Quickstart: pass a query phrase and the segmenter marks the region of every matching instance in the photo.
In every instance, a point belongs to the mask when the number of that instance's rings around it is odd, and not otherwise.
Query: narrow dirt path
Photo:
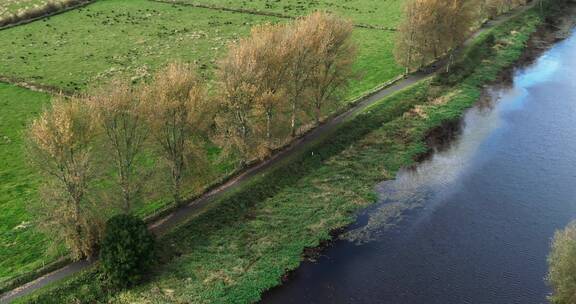
[[[370,95],[360,99],[351,109],[333,118],[295,141],[269,159],[251,167],[236,177],[230,180],[195,200],[150,224],[149,228],[157,235],[163,234],[197,215],[202,208],[232,189],[241,186],[253,176],[266,171],[271,167],[307,149],[314,142],[332,134],[345,120],[364,110],[369,106],[394,93],[433,75],[444,65],[444,61],[440,61],[427,71],[414,73]],[[31,293],[43,287],[68,277],[88,268],[94,262],[78,261],[36,279],[0,296],[0,303],[7,303],[17,298]],[[532,7],[533,4],[516,10],[512,13],[501,16],[489,22],[474,34],[463,46],[467,45],[480,34],[498,25],[507,21]]]

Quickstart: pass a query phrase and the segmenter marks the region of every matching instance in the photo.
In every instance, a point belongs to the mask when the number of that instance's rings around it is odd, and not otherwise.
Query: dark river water
[[[550,291],[544,280],[547,270],[546,259],[553,234],[576,217],[576,34],[559,43],[529,66],[515,71],[512,85],[502,88],[493,87],[487,90],[489,97],[467,112],[463,119],[462,134],[446,149],[435,154],[416,168],[401,171],[396,180],[382,183],[376,187],[380,197],[379,203],[362,213],[357,222],[314,263],[306,262],[294,273],[286,284],[265,294],[263,303],[323,303],[458,304],[463,303],[486,304],[545,303]],[[389,207],[396,204],[415,207],[393,228],[382,221]]]

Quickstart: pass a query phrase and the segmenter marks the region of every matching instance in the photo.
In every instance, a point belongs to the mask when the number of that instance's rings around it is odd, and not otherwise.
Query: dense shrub
[[[557,232],[553,240],[551,252],[548,259],[549,269],[549,273],[547,279],[553,290],[553,294],[550,298],[551,302],[557,304],[569,304],[576,303],[576,223],[572,223],[565,229]]]
[[[129,287],[140,282],[144,274],[149,270],[153,263],[155,256],[154,248],[155,246],[153,237],[142,220],[132,215],[117,215],[108,220],[104,239],[102,244],[101,255],[101,259],[102,267],[107,278],[112,285],[122,288]]]

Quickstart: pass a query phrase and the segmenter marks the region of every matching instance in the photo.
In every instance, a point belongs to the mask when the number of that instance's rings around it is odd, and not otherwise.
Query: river
[[[304,262],[290,277],[287,283],[266,293],[262,303],[346,303],[441,304],[514,304],[545,303],[550,291],[544,280],[547,270],[546,258],[554,231],[564,227],[576,216],[576,33],[555,45],[530,65],[514,72],[512,84],[489,87],[484,99],[466,113],[462,120],[461,134],[446,148],[433,154],[430,159],[413,168],[402,170],[395,180],[382,183],[375,188],[379,194],[379,202],[359,215],[358,220],[314,262]],[[389,205],[399,203],[414,207],[399,224],[392,226],[378,221]]]

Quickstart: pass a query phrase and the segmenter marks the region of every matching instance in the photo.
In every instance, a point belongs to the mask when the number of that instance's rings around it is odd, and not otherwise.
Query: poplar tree
[[[144,105],[153,140],[159,148],[161,156],[169,165],[173,199],[176,204],[182,204],[182,185],[185,175],[192,169],[197,169],[204,160],[203,154],[204,150],[203,142],[206,137],[211,120],[211,107],[207,100],[206,90],[202,81],[198,78],[190,65],[179,63],[172,63],[157,73],[151,83],[144,90]]]
[[[94,256],[97,245],[101,237],[102,227],[101,213],[96,212],[94,204],[89,198],[90,187],[95,177],[93,173],[94,159],[92,151],[94,144],[95,128],[91,114],[82,99],[78,98],[66,99],[59,95],[53,101],[51,107],[32,123],[28,131],[27,150],[31,161],[44,175],[41,188],[41,199],[39,204],[33,205],[35,213],[39,216],[38,223],[54,240],[63,240],[71,251],[73,257],[77,259]]]
[[[142,97],[138,89],[127,82],[118,80],[101,89],[92,96],[90,102],[100,128],[105,136],[105,143],[113,161],[117,178],[117,182],[121,191],[122,208],[125,213],[131,213],[134,203],[143,186],[144,177],[138,169],[142,169],[138,159],[144,153],[144,144],[149,134],[149,128],[145,120],[142,104]]]
[[[314,51],[313,67],[310,79],[310,95],[316,125],[320,123],[323,109],[327,104],[337,102],[338,93],[342,92],[348,85],[353,76],[353,65],[356,59],[356,48],[352,39],[353,25],[351,21],[339,17],[335,15],[323,12],[316,12],[306,19],[313,25],[309,28],[315,29],[309,35]]]

